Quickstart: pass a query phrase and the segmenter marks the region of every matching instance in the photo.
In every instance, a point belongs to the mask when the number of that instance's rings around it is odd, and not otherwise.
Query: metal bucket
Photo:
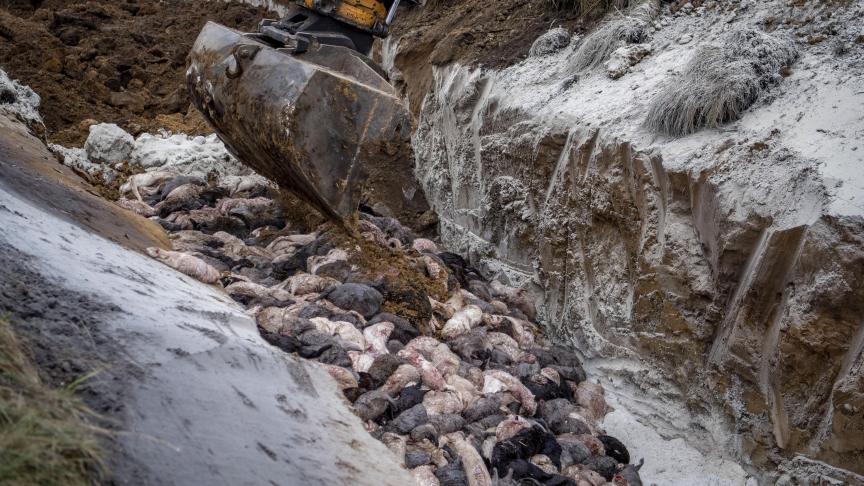
[[[410,171],[410,160],[396,160],[405,156],[411,130],[409,111],[392,87],[364,56],[344,47],[314,45],[306,52],[297,55],[273,47],[253,36],[210,22],[205,25],[193,46],[187,81],[192,100],[232,153],[242,162],[319,209],[323,214],[344,224],[355,218],[361,192],[370,163],[390,168],[401,163]]]

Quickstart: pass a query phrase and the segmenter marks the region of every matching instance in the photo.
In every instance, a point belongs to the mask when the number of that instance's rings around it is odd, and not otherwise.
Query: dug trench
[[[676,166],[676,159],[694,149],[692,139],[662,140],[670,149],[652,153],[650,137],[636,129],[644,101],[671,65],[654,59],[686,54],[686,34],[701,25],[693,4],[664,5],[638,46],[650,40],[659,56],[629,57],[623,71],[578,72],[571,67],[594,24],[578,10],[555,11],[545,2],[498,2],[482,7],[454,1],[406,10],[401,24],[377,54],[419,118],[414,141],[415,173],[440,219],[440,236],[435,243],[411,234],[414,222],[364,214],[359,243],[319,223],[295,204],[281,204],[271,185],[241,168],[211,139],[155,134],[136,139],[92,120],[116,122],[134,135],[161,127],[196,134],[194,111],[159,102],[134,117],[124,105],[110,103],[111,92],[145,93],[136,81],[112,91],[125,66],[104,66],[108,103],[79,92],[80,110],[63,110],[61,95],[43,102],[48,140],[73,145],[94,138],[74,159],[100,171],[119,161],[98,152],[122,139],[120,157],[138,161],[144,170],[111,198],[165,228],[172,242],[147,253],[194,277],[222,288],[255,318],[262,337],[287,353],[323,363],[371,434],[385,444],[422,484],[473,484],[503,470],[552,485],[566,477],[578,484],[638,483],[625,464],[646,456],[645,478],[660,484],[744,484],[748,479],[739,462],[758,480],[806,484],[830,480],[857,484],[861,346],[860,223],[854,216],[810,215],[824,204],[821,180],[797,155],[789,156],[783,135],[760,133],[747,124],[731,143],[712,132],[703,138],[719,165]],[[113,23],[190,43],[207,13],[200,5],[185,1],[155,17],[149,3],[130,10],[91,2],[71,9],[93,22],[81,44],[115,33]],[[21,21],[50,24],[71,14],[45,1],[42,12],[27,5],[4,11],[4,30]],[[46,78],[4,60],[3,68],[41,94],[50,92],[49,79],[75,86],[74,73],[61,71]],[[770,173],[775,185],[796,188],[787,199],[761,196],[752,183]],[[234,20],[239,27],[254,24],[255,11],[240,5],[207,3],[215,12],[246,12]],[[740,23],[738,8],[709,5],[699,15]],[[575,120],[545,111],[544,104],[578,113],[567,100],[594,100]],[[542,49],[531,49],[535,38],[554,24],[567,28]],[[790,10],[790,29],[820,29],[800,21],[811,13]],[[808,42],[803,50],[827,60],[833,51]],[[178,61],[159,74],[172,81],[184,68]],[[281,455],[271,443],[256,448],[268,460]],[[180,157],[196,146],[206,147],[207,157]],[[72,50],[86,66],[113,62],[97,56],[89,60]],[[168,344],[175,358],[186,359],[187,348]],[[187,12],[185,5],[199,6],[180,22],[170,12]],[[801,364],[824,359],[824,370]],[[779,214],[784,200],[795,215]],[[618,408],[603,420],[609,400]],[[157,79],[146,91],[165,90]],[[625,441],[623,450],[605,431]],[[363,482],[358,473],[342,481]],[[719,36],[706,27],[706,40]],[[245,401],[259,402],[245,389]],[[829,35],[843,36],[835,24]]]
[[[456,254],[440,251],[432,241],[419,238],[393,218],[363,214],[359,241],[326,225],[308,229],[292,214],[268,182],[240,167],[225,155],[203,170],[200,158],[180,163],[138,164],[150,170],[137,174],[113,174],[127,181],[120,187],[118,205],[150,218],[168,231],[173,251],[157,246],[147,248],[147,254],[205,283],[221,286],[255,318],[263,338],[286,352],[324,364],[370,433],[393,451],[397,462],[409,468],[417,481],[460,484],[507,476],[507,481],[528,478],[553,484],[566,484],[579,480],[599,484],[628,477],[636,485],[639,477],[623,443],[603,433],[600,422],[608,410],[601,386],[588,380],[578,358],[570,351],[547,342],[534,319],[534,306],[519,290],[488,281]],[[108,315],[129,312],[117,304],[99,312],[84,305],[77,306],[97,343],[77,342],[66,318],[52,319],[62,332],[42,325],[30,308],[57,304],[37,298],[43,290],[33,282],[45,280],[32,271],[10,266],[4,307],[11,312],[13,327],[31,348],[45,375],[59,385],[96,373],[80,390],[84,400],[112,426],[109,437],[125,433],[142,404],[124,396],[126,385],[152,379],[152,365],[112,356],[99,362],[100,353],[140,354],[136,338],[124,336],[105,322]],[[64,162],[86,176],[80,156],[107,171],[149,150],[116,126],[94,125],[81,153],[53,146]],[[105,481],[157,481],[148,454],[133,457],[130,444],[123,442],[108,459]],[[38,167],[27,158],[41,158],[41,154],[7,154],[10,165],[24,174],[8,181],[17,194],[27,194],[27,176]],[[166,349],[180,361],[194,357],[183,343],[165,342]],[[42,208],[56,212],[61,190],[35,199]],[[53,359],[41,350],[57,348],[74,351],[76,358]],[[98,228],[70,214],[72,222],[106,235],[108,228]],[[57,301],[85,299],[70,291],[52,294]],[[54,361],[62,361],[67,377],[54,378]],[[215,142],[182,137],[174,143],[197,145]],[[46,179],[68,185],[65,169]],[[201,332],[221,345],[225,339],[216,330]],[[62,347],[47,338],[56,334],[70,337]],[[265,456],[279,457],[276,449],[258,443]],[[13,93],[27,93],[24,87],[11,83],[5,88]],[[127,236],[126,246],[136,247],[144,238]],[[144,299],[152,281],[140,275]],[[255,399],[238,391],[242,402],[254,407]],[[24,291],[32,294],[32,302],[15,297]],[[126,367],[137,370],[134,377],[122,374]],[[170,146],[161,156],[177,156]],[[195,325],[178,322],[179,327],[197,329]],[[39,255],[17,255],[22,261]],[[354,475],[350,483],[364,482]],[[299,421],[303,413],[291,413]]]
[[[408,24],[384,45],[382,57],[394,77],[426,94],[411,101],[419,116],[414,138],[415,172],[440,221],[441,242],[461,253],[484,274],[533,292],[541,320],[552,337],[577,349],[593,372],[602,376],[614,404],[667,438],[681,437],[707,455],[723,450],[761,481],[785,484],[862,483],[862,332],[862,183],[860,167],[861,108],[862,39],[853,27],[861,16],[860,5],[836,8],[811,3],[639,2],[585,33],[554,28],[537,40],[528,57],[504,67],[479,64],[468,58],[435,63],[435,49],[444,45],[411,42],[428,34]],[[686,476],[706,463],[688,452],[685,467],[642,471],[671,484],[702,481]],[[605,423],[640,451],[641,442],[654,443],[624,416],[613,413]],[[410,76],[419,57],[432,80]],[[718,483],[741,483],[746,475],[727,476],[717,468]],[[856,73],[850,79],[832,72]],[[714,455],[712,467],[724,462]]]
[[[97,196],[97,191],[62,164],[47,172],[41,171],[44,160],[52,158],[46,147],[17,122],[5,124],[30,150],[3,150],[4,176],[0,186],[0,212],[3,279],[0,288],[0,309],[22,346],[14,352],[26,356],[38,369],[38,381],[57,388],[58,394],[72,391],[88,407],[73,413],[45,409],[53,423],[31,428],[33,414],[18,414],[22,400],[34,399],[29,387],[10,387],[19,375],[6,373],[8,339],[5,333],[2,390],[2,482],[13,484],[58,484],[50,472],[67,467],[62,484],[199,484],[203,477],[216,484],[406,484],[412,480],[382,444],[368,436],[327,373],[266,343],[254,323],[225,293],[159,264],[141,252],[156,253],[171,240],[156,238],[148,221]],[[38,197],[24,181],[37,181]],[[82,450],[96,438],[100,447]],[[75,416],[90,423],[76,426]],[[55,444],[73,444],[59,450]]]

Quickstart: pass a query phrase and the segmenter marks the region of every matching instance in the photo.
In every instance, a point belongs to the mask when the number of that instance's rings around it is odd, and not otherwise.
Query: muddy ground
[[[97,298],[68,290],[34,270],[31,257],[22,253],[0,239],[0,312],[7,317],[18,335],[24,340],[27,350],[39,369],[41,378],[57,388],[65,387],[93,373],[97,374],[82,381],[76,388],[91,408],[99,414],[110,413],[122,402],[117,391],[105,386],[105,379],[121,371],[116,368],[117,357],[124,353],[115,341],[107,337],[101,328],[109,314],[120,310],[116,306],[100,302]]]
[[[266,13],[263,9],[240,4],[198,0],[130,1],[98,0],[77,1],[55,0],[7,0],[0,3],[0,66],[10,77],[30,86],[42,97],[41,113],[44,119],[49,140],[64,145],[80,145],[86,137],[89,120],[117,123],[133,134],[165,128],[192,134],[212,131],[190,106],[184,80],[186,57],[201,27],[208,19],[242,30],[253,29]]]

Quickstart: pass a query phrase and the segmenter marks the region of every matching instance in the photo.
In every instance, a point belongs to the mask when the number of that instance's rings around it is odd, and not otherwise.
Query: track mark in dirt
[[[282,411],[288,415],[297,418],[304,419],[308,416],[303,409],[297,408],[291,408],[288,404],[287,396],[281,394],[276,395],[277,407]]]
[[[260,442],[256,442],[257,448],[260,450],[272,460],[277,462],[278,458],[278,457],[276,453],[271,449],[266,446]]]
[[[308,395],[316,398],[319,396],[309,375],[303,364],[295,359],[286,360],[286,366],[290,375],[297,385],[300,390]]]
[[[175,356],[180,357],[187,357],[191,355],[191,353],[181,348],[175,348],[177,347],[173,348],[166,348],[166,350],[174,354]]]
[[[227,324],[229,321],[230,315],[226,313],[222,312],[208,311],[190,307],[183,305],[179,305],[175,307],[175,308],[185,313],[194,313],[205,316],[211,320],[220,324]]]
[[[246,406],[257,410],[257,407],[251,399],[245,394],[233,385],[232,384],[232,388],[235,392],[240,398],[242,403]]]
[[[199,326],[187,323],[178,324],[178,328],[179,327],[196,331],[216,342],[216,343],[220,345],[224,345],[228,340],[227,336],[217,331]]]

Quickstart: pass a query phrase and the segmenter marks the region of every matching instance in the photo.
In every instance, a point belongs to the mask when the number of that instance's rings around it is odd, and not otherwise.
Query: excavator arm
[[[378,66],[368,56],[375,37],[386,37],[399,1],[393,0],[389,4],[376,0],[304,0],[280,20],[263,20],[256,33],[242,33],[215,23],[205,24],[192,49],[186,78],[192,101],[233,154],[242,162],[298,196],[335,222],[348,226],[355,220],[362,190],[369,171],[374,166],[411,168],[410,149],[411,119],[406,105]]]
[[[397,0],[386,3],[376,0],[304,0],[303,6],[309,10],[329,17],[360,30],[371,33],[379,37],[386,37],[389,25],[395,15],[399,2]]]

